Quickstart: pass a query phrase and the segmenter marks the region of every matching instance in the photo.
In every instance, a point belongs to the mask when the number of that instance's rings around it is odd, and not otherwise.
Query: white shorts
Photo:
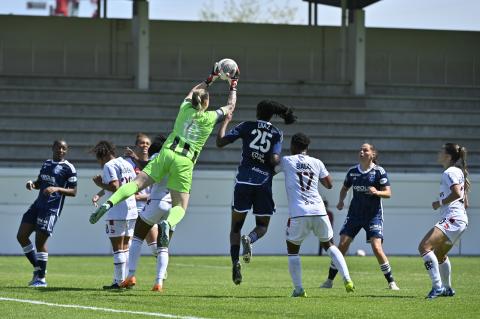
[[[140,213],[139,217],[146,223],[152,226],[159,223],[163,219],[165,219],[168,215],[169,210],[172,206],[170,202],[163,200],[157,200],[153,199],[148,201],[144,208],[144,210]]]
[[[116,237],[125,236],[132,237],[134,232],[135,223],[136,219],[130,219],[126,220],[106,220],[106,233],[108,237]]]
[[[453,245],[457,244],[462,234],[466,229],[468,225],[465,221],[459,220],[452,218],[446,219],[448,218],[444,218],[436,224],[435,223],[435,227],[436,227],[442,231],[446,236],[451,244]]]
[[[314,235],[318,238],[320,242],[327,242],[331,240],[333,236],[333,230],[327,215],[316,215],[314,216],[305,216],[294,218],[289,218],[287,223],[286,234],[286,240],[299,246],[312,230]]]

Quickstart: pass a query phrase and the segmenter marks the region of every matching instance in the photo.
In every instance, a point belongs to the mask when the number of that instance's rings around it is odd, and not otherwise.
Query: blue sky
[[[468,30],[480,31],[480,0],[383,0],[366,8],[366,27],[406,28],[425,29]],[[158,20],[177,20],[196,21],[200,20],[200,10],[210,3],[216,11],[221,11],[228,0],[150,0],[150,18]],[[27,1],[44,2],[53,6],[56,0],[0,0],[0,14],[47,15],[48,10],[26,10]],[[307,24],[308,20],[307,14],[308,10],[307,3],[301,0],[258,0],[264,9],[270,1],[279,6],[287,4],[291,7],[297,7],[295,19],[291,24]],[[108,17],[115,18],[130,18],[132,13],[131,6],[131,0],[108,0]],[[319,13],[318,20],[320,25],[340,25],[340,9],[326,6],[319,6]],[[90,0],[80,0],[80,16],[90,16],[93,11],[93,5]]]

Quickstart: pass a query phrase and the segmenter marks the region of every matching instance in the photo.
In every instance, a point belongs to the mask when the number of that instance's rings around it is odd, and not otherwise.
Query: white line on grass
[[[148,316],[169,318],[188,319],[206,319],[206,318],[187,316],[183,316],[167,314],[159,313],[148,312],[134,311],[122,310],[106,308],[87,306],[76,305],[64,304],[57,304],[34,300],[12,298],[0,297],[0,301],[7,301],[25,303],[32,304],[49,306],[65,308],[71,308],[98,311],[117,313],[122,313]]]

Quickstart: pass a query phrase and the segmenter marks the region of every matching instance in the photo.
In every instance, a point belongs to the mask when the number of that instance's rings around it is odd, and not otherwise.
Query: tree
[[[207,21],[237,22],[244,23],[269,23],[288,24],[293,22],[298,8],[290,6],[290,0],[286,0],[283,5],[271,3],[266,3],[260,0],[224,0],[223,9],[217,11],[213,2],[213,0],[209,0],[200,11],[200,20]]]

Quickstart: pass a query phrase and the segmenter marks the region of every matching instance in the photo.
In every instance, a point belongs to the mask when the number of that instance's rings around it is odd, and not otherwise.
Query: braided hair
[[[277,115],[284,120],[285,124],[291,124],[295,122],[297,118],[293,113],[293,109],[286,106],[278,102],[271,100],[261,100],[257,105],[257,117],[259,120],[270,121],[273,115]]]
[[[103,141],[98,142],[92,149],[90,153],[94,153],[97,159],[102,159],[106,158],[110,156],[116,157],[115,152],[115,148],[114,144],[108,141]]]

